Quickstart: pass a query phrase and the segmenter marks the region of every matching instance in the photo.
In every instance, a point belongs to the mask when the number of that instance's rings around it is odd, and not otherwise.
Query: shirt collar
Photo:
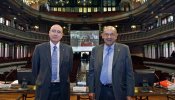
[[[50,41],[51,48],[53,48],[55,45],[58,49],[60,45],[60,43],[59,41],[56,45],[54,44]]]
[[[108,47],[105,43],[104,48],[105,51],[109,46]],[[113,44],[110,46],[113,51],[114,49],[114,44]]]

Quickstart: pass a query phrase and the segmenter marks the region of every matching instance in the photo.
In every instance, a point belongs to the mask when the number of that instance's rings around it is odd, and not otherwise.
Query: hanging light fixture
[[[39,2],[39,0],[25,0],[25,3],[28,5],[35,4]]]
[[[25,0],[22,2],[24,2],[28,5],[35,4],[43,4],[48,2],[48,0]]]

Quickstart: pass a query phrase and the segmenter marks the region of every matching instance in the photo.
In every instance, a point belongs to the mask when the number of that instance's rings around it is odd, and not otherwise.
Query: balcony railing
[[[138,42],[151,40],[156,39],[158,39],[165,36],[168,37],[174,35],[173,31],[175,30],[175,22],[173,22],[166,25],[163,25],[159,27],[146,32],[140,31],[131,33],[119,34],[118,41],[123,43],[127,43]],[[1,24],[0,25],[0,36],[3,37],[11,39],[17,39],[22,41],[35,42],[44,42],[49,40],[48,34],[41,33],[33,31],[29,31],[27,32],[21,31],[11,27]],[[70,37],[71,36],[67,35],[63,37],[62,41],[68,44],[70,44]],[[102,43],[101,41],[100,43]]]
[[[139,32],[124,34],[119,34],[118,41],[126,43],[136,42],[145,41],[156,39],[166,36],[166,37],[174,35],[173,34],[173,32],[171,31],[175,30],[175,22],[173,22],[166,25],[163,25],[161,26],[146,32],[147,31],[143,32],[141,32],[143,31]]]
[[[11,27],[1,24],[0,25],[0,36],[2,37],[16,40],[16,39],[18,40],[32,42],[41,42],[48,41],[48,34],[43,34],[35,32],[25,32]]]
[[[49,39],[49,37],[47,33],[43,33],[34,31],[23,31],[13,28],[12,27],[1,24],[0,25],[0,37],[8,38],[10,39],[23,41],[30,42],[35,42],[39,43],[48,41]],[[70,36],[66,36],[68,35],[64,36],[63,37],[62,42],[64,42],[68,44],[70,44]]]

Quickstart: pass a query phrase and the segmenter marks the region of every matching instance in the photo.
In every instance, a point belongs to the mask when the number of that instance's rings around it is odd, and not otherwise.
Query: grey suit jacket
[[[50,90],[49,91],[51,80],[51,57],[50,44],[51,43],[47,42],[45,43],[44,43],[37,45],[34,51],[32,59],[32,71],[36,81],[36,93],[35,100],[48,100],[48,98]],[[65,44],[61,43],[60,44],[60,73],[59,71],[60,78],[61,90],[60,88],[61,94],[61,98],[64,98],[64,100],[69,100],[70,96],[69,90],[70,92],[69,85],[69,74],[71,70],[73,61],[73,52],[71,47]]]
[[[130,53],[128,46],[119,43],[115,43],[114,48],[114,54],[112,68],[112,83],[114,95],[116,100],[126,100],[126,96],[133,96],[134,94],[134,77],[132,63]],[[99,99],[101,88],[100,76],[103,62],[103,51],[104,45],[101,45],[94,47],[91,54],[89,70],[88,81],[89,88],[90,92],[91,92],[95,93],[96,97],[96,100],[100,100]]]

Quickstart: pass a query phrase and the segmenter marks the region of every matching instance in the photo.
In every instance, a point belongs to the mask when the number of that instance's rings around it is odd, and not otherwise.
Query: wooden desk
[[[77,96],[77,100],[85,99],[89,99],[88,92],[70,92],[70,95],[74,96],[73,95]],[[83,97],[80,96],[87,96],[82,98]]]
[[[148,87],[150,91],[148,92],[144,92],[142,91],[142,87],[135,87],[135,99],[138,100],[148,100],[149,96],[167,96],[167,100],[175,100],[175,97],[172,96],[175,96],[175,91],[169,91],[163,88],[149,87]],[[143,97],[146,99],[141,98]]]
[[[35,93],[34,86],[30,86],[30,84],[27,89],[21,89],[19,85],[14,85],[16,86],[12,86],[11,88],[2,88],[0,89],[0,93],[3,94],[3,93],[6,94],[12,93],[13,95],[13,93],[18,94],[22,94],[20,96],[16,98],[16,100],[20,100],[22,97],[22,100],[26,100],[27,97],[28,99],[27,94],[34,94]]]
[[[20,85],[16,85],[14,86],[10,87],[12,88],[2,88],[4,89],[0,88],[0,94],[4,94],[2,93],[7,94],[11,93],[20,94],[20,96],[15,99],[17,100],[21,100],[19,99],[26,100],[26,98],[30,98],[26,95],[31,94],[35,94],[35,87],[31,85],[30,86],[29,84],[27,89],[22,89],[21,90]],[[88,96],[88,92],[73,92],[71,89],[70,91],[70,95],[74,95],[77,96],[77,100],[84,99],[88,99],[88,97],[86,98],[81,98],[81,96]]]
[[[152,91],[148,92],[144,92],[140,91],[143,89],[140,87],[135,87],[135,96],[136,100],[141,100],[143,99],[139,97],[147,97],[148,100],[149,96],[167,96],[167,100],[175,100],[175,91],[173,92],[174,91],[169,91],[165,89],[161,88],[150,87],[148,88]],[[20,87],[18,84],[17,86],[13,86],[10,88],[0,89],[0,94],[4,93],[5,94],[10,93],[14,93],[21,94],[21,95],[19,98],[18,96],[16,100],[21,100],[19,99],[26,100],[28,94],[35,94],[35,91],[34,86],[30,86],[29,84],[27,89],[20,89]],[[81,96],[85,96],[88,98],[83,98],[85,99],[89,99],[88,96],[88,92],[74,92],[70,90],[70,94],[76,96],[77,96],[77,100],[78,100],[82,99]]]

